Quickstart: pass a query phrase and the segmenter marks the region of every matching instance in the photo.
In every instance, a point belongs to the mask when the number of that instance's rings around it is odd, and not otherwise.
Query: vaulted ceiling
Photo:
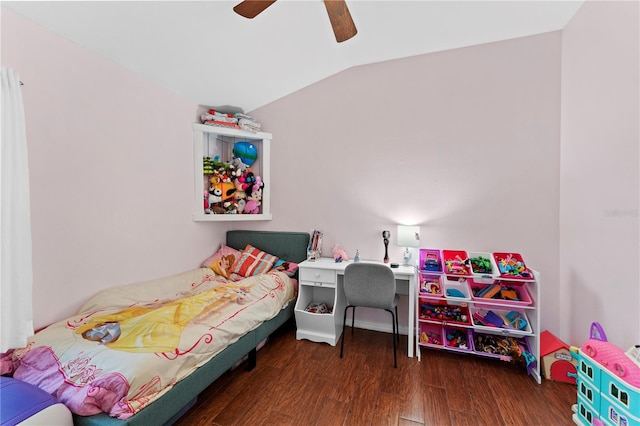
[[[250,111],[350,67],[387,60],[542,33],[562,29],[582,5],[583,1],[395,1],[347,0],[348,6],[358,31],[356,37],[341,43],[336,42],[324,5],[321,0],[279,0],[254,19],[246,19],[233,12],[233,6],[241,1],[89,1],[1,2],[3,6],[96,53],[198,104],[215,106],[231,105]]]

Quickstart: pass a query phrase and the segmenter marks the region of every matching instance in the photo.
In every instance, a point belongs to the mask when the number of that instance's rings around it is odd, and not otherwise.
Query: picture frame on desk
[[[321,257],[322,245],[322,239],[323,235],[322,231],[317,230],[313,230],[310,235],[310,239],[307,250],[307,261],[315,261]]]
[[[315,261],[320,258],[321,254],[322,253],[318,250],[308,250],[307,253],[307,260],[312,262]]]

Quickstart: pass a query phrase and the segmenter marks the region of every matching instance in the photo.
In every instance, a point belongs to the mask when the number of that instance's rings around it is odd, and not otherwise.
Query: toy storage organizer
[[[518,361],[527,366],[527,370],[540,385],[541,381],[539,349],[539,296],[540,274],[526,267],[522,256],[516,253],[490,253],[459,250],[421,249],[419,260],[416,315],[416,354],[421,359],[421,348],[440,349],[499,359],[505,361]],[[524,350],[528,356],[512,356],[512,351],[518,353]]]
[[[270,146],[272,134],[261,132],[254,133],[242,130],[192,123],[194,151],[194,194],[193,221],[244,221],[271,220],[270,199]],[[218,157],[219,161],[226,163],[230,163],[234,156],[233,152],[234,146],[238,142],[246,142],[254,146],[257,152],[257,159],[251,164],[250,168],[254,175],[259,176],[264,184],[258,214],[206,214],[204,206],[204,198],[209,188],[209,180],[214,174],[207,174],[203,166],[203,158],[207,157],[211,159]]]

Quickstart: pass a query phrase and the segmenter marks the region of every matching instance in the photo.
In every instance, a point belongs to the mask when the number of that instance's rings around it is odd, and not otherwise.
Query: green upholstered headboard
[[[235,230],[231,230],[226,233],[227,245],[238,250],[242,250],[249,244],[268,253],[276,256],[281,259],[297,263],[304,261],[307,257],[306,251],[310,237],[309,233],[303,232],[269,231]]]

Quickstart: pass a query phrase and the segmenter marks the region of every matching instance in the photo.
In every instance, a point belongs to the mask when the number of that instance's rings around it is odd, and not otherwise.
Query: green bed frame
[[[240,360],[248,356],[248,371],[256,366],[256,346],[293,316],[295,303],[291,303],[277,315],[242,337],[178,383],[169,391],[126,421],[111,417],[104,413],[88,416],[73,415],[74,426],[138,425],[143,426],[172,424],[194,405],[199,394]],[[310,237],[308,233],[295,232],[233,230],[226,233],[226,244],[241,251],[248,244],[286,260],[298,263],[306,259],[306,250]]]

